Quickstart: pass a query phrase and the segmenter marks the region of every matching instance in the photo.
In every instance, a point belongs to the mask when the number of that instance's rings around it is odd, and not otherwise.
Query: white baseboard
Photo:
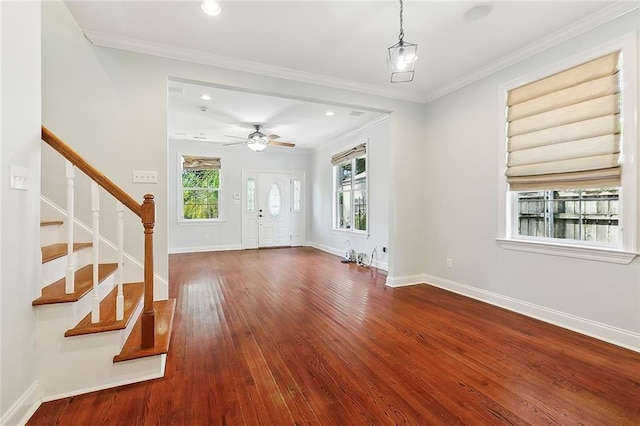
[[[189,247],[171,248],[169,250],[169,254],[174,254],[195,253],[206,252],[227,251],[242,250],[242,246],[237,244],[233,245],[228,245],[206,246]]]
[[[309,246],[328,253],[344,258],[345,250],[335,248],[318,243],[314,242],[307,242],[307,246]],[[371,266],[388,272],[388,263],[376,260],[373,260]]]
[[[446,279],[422,273],[424,280],[422,282],[484,302],[497,306],[564,328],[635,351],[640,353],[640,334],[634,333],[594,321],[527,302]]]
[[[36,379],[31,385],[6,412],[0,419],[0,426],[7,426],[24,425],[35,412],[41,404],[41,401],[38,394],[39,392],[39,384]]]
[[[415,275],[409,275],[405,276],[395,277],[388,276],[386,282],[386,286],[394,288],[396,287],[400,287],[413,285],[426,283],[426,274],[417,274]]]
[[[164,370],[166,363],[166,354],[161,354],[165,359],[162,364],[162,372],[150,374],[136,378],[119,381],[98,386],[89,387],[59,394],[46,396],[41,399],[41,402],[47,402],[79,395],[103,390],[126,385],[137,383],[164,377]]]

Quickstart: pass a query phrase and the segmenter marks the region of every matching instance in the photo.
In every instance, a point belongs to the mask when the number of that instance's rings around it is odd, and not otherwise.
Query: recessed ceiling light
[[[221,10],[220,6],[219,5],[216,1],[212,0],[203,0],[201,4],[201,9],[207,14],[211,16],[216,16],[220,14]]]
[[[482,4],[476,6],[469,9],[464,15],[465,20],[470,21],[478,21],[486,17],[491,13],[493,9],[493,5],[489,4]]]
[[[212,99],[211,95],[207,94],[203,94],[198,97],[202,100],[207,101],[211,101]]]
[[[326,114],[328,116],[335,116],[335,112],[331,111],[327,111]]]

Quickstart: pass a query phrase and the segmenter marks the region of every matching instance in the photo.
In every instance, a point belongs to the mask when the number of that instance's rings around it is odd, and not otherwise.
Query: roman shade
[[[331,165],[336,166],[352,159],[360,157],[366,154],[366,143],[362,143],[352,148],[334,155],[331,158]]]
[[[620,145],[619,51],[509,91],[507,102],[508,139],[506,176],[510,191],[615,187],[621,186]]]
[[[183,156],[183,170],[202,170],[221,169],[221,158],[207,157]]]

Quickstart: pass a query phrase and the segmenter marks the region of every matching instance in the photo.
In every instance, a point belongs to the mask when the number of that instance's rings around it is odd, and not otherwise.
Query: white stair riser
[[[83,318],[91,311],[93,299],[93,291],[91,291],[83,296],[79,301],[71,303],[63,303],[38,306],[37,317],[39,321],[57,321],[58,318],[62,318],[66,321],[63,327],[62,334],[67,330],[74,327]],[[99,286],[99,296],[101,300],[111,291],[115,283],[115,279],[113,275],[104,280]]]
[[[68,263],[66,255],[42,264],[41,288],[45,287],[66,276],[67,263]],[[75,271],[89,264],[92,262],[92,248],[88,247],[73,253]]]
[[[61,242],[66,240],[65,230],[66,228],[63,223],[62,225],[56,225],[40,226],[40,245],[45,246]]]
[[[113,356],[119,353],[123,343],[135,323],[135,317],[130,321],[126,329],[122,330],[69,337],[64,337],[64,332],[68,329],[65,309],[59,309],[60,305],[38,307],[38,356],[40,360],[38,376],[42,387],[42,394],[45,400],[102,389],[125,383],[130,383],[155,377],[161,377],[164,373],[164,357],[157,356],[113,364]]]

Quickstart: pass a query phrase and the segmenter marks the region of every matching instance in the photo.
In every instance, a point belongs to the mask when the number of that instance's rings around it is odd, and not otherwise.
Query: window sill
[[[496,238],[496,240],[504,249],[529,252],[582,259],[589,260],[620,264],[629,264],[639,253],[625,251],[616,249],[592,247],[585,247],[573,245],[546,242]]]
[[[190,220],[180,219],[177,221],[178,225],[185,225],[189,226],[196,225],[204,225],[220,223],[224,223],[227,221],[224,219],[196,219]]]
[[[357,230],[343,229],[333,228],[332,231],[336,233],[341,233],[351,235],[357,237],[364,238],[368,238],[369,236],[368,231],[361,231]]]

